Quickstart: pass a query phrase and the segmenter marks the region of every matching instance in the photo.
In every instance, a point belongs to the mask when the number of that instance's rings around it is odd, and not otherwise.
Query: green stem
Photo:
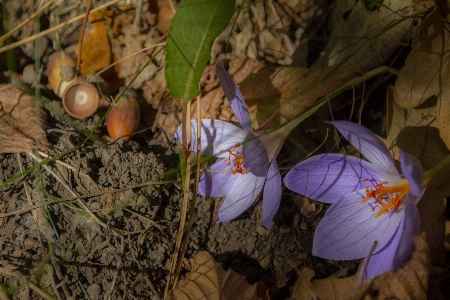
[[[439,164],[428,170],[424,173],[425,179],[425,183],[428,184],[435,175],[445,168],[450,165],[450,155],[449,155],[444,159],[439,163]]]

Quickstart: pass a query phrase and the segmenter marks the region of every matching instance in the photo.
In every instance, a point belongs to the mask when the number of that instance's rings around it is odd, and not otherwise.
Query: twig
[[[179,257],[180,251],[182,244],[183,234],[185,226],[188,207],[190,187],[191,165],[190,144],[191,146],[191,129],[190,102],[184,102],[183,105],[182,121],[183,141],[183,149],[185,156],[186,170],[183,193],[183,204],[181,214],[179,227],[177,235],[177,240],[175,246],[174,252],[172,258],[171,266],[165,289],[164,298],[166,298],[169,292],[174,286],[175,281],[178,276],[176,272],[178,264],[181,264],[181,258]]]
[[[109,229],[115,235],[120,235],[120,233],[115,230],[116,229],[110,228],[103,222],[99,219],[97,217],[86,205],[81,199],[77,199],[77,202],[80,207],[84,210],[91,216],[92,220],[103,227],[108,230]],[[44,169],[45,169],[58,181],[74,196],[77,197],[78,195],[56,174],[49,166],[45,165],[43,165]],[[41,162],[41,159],[40,159],[32,153],[30,151],[26,153],[38,162]]]
[[[33,218],[36,225],[38,237],[42,253],[42,257],[46,255],[46,251],[42,237],[42,231],[41,229],[39,221],[38,223],[37,209],[33,209],[32,212]],[[33,203],[31,199],[31,195],[29,190],[29,186],[27,185],[26,181],[23,181],[23,183],[24,189],[29,206],[33,206]],[[48,272],[47,275],[49,278],[55,294],[59,299],[61,298],[55,284],[52,274],[52,272]],[[16,154],[16,155],[19,165],[20,172],[24,171],[22,160],[19,153]],[[52,267],[49,268],[52,270]]]
[[[52,160],[56,162],[56,163],[61,165],[75,172],[77,172],[77,174],[82,176],[89,180],[92,184],[98,188],[98,186],[96,182],[87,174],[72,166],[60,160],[56,159]],[[49,158],[50,156],[45,153],[41,151],[38,151],[39,155],[45,158]]]
[[[83,47],[83,42],[84,32],[87,21],[89,14],[90,9],[92,5],[92,0],[88,0],[88,2],[86,6],[86,11],[83,20],[82,25],[80,31],[79,41],[80,47],[80,55],[77,55],[76,70],[76,74],[80,74],[81,56],[83,55],[81,55]]]
[[[38,294],[45,299],[52,300],[53,298],[49,295],[46,293],[36,285],[31,282],[25,278],[25,276],[18,272],[14,271],[1,267],[0,268],[0,273],[7,276],[11,276],[16,277],[21,281],[28,287],[30,288]]]
[[[1,36],[0,39],[0,45],[2,45],[4,41],[14,33],[24,26],[24,25],[30,21],[34,20],[35,17],[42,12],[54,2],[51,0],[49,1],[26,19],[21,23]]]
[[[112,63],[100,71],[95,74],[96,76],[99,75],[109,69],[113,66],[117,64],[122,62],[122,61],[127,59],[133,56],[142,52],[144,52],[150,49],[155,48],[159,46],[165,46],[165,42],[162,42],[139,50],[126,56],[125,56],[118,60]]]
[[[169,181],[164,181],[158,182],[151,181],[143,183],[134,185],[119,189],[103,191],[95,193],[78,196],[62,198],[55,200],[51,200],[44,203],[38,204],[18,210],[6,213],[0,214],[0,218],[4,218],[6,217],[24,213],[37,208],[67,201],[71,201],[86,198],[101,196],[107,194],[122,192],[127,190],[141,187],[149,185],[157,185],[171,183],[173,182]],[[40,199],[43,200],[45,199]]]
[[[184,238],[182,246],[183,246],[180,257],[183,258],[186,252],[191,230],[193,225],[195,210],[196,201],[197,195],[198,184],[200,175],[201,163],[200,165],[201,157],[201,118],[200,111],[201,113],[200,102],[200,96],[198,96],[196,101],[197,117],[197,138],[196,136],[197,142],[197,164],[196,168],[195,181],[193,193],[193,198],[190,204],[190,209],[188,226],[184,232]],[[174,282],[173,287],[177,286],[179,275],[181,268],[181,259],[179,260],[175,274]]]

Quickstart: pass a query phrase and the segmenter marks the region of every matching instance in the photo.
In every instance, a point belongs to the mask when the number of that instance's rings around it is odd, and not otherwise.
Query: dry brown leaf
[[[263,129],[269,129],[274,128],[298,115],[304,110],[354,77],[362,75],[364,71],[358,66],[345,66],[330,74],[334,67],[318,68],[291,67],[263,68],[264,64],[256,60],[245,58],[237,58],[227,54],[222,60],[235,82],[239,85],[248,106],[254,129],[258,128],[275,113],[275,117]],[[209,92],[201,97],[201,117],[237,122],[235,117],[221,87],[213,88],[219,82],[213,79],[215,75],[208,66],[201,79],[211,78],[211,83],[208,87]],[[155,102],[162,106],[162,113],[158,115],[157,121],[159,126],[169,134],[174,133],[181,119],[181,104],[176,101],[170,101],[159,103],[154,97],[149,101],[150,97],[146,96],[148,101],[155,107]],[[196,117],[195,99],[192,103],[191,116]],[[308,89],[309,85],[320,83],[312,88]],[[305,92],[301,95],[295,96],[295,93]]]
[[[397,47],[406,40],[412,21],[407,16],[413,13],[412,8],[412,0],[384,1],[379,8],[373,11],[368,10],[365,6],[368,1],[342,0],[344,1],[336,1],[336,7],[333,9],[328,26],[332,29],[332,33],[329,38],[329,42],[323,51],[320,57],[314,65],[325,66],[335,65],[345,60],[348,64],[355,64],[360,65],[367,70],[373,69],[383,64]],[[395,24],[402,19],[403,22]]]
[[[405,66],[401,69],[395,85],[396,97],[397,104],[405,108],[415,107],[424,102],[432,96],[438,96],[442,94],[442,90],[449,77],[449,70],[446,66],[450,48],[448,26],[448,22],[442,14],[440,10],[435,10],[421,20],[415,31],[414,38],[412,42],[412,49],[405,62]]]
[[[414,238],[414,241],[416,248],[412,255],[410,260],[401,268],[395,273],[391,273],[379,283],[380,289],[379,299],[393,298],[402,299],[414,299],[418,300],[423,299],[427,299],[427,294],[428,284],[431,268],[431,263],[430,250],[427,244],[425,234],[422,234]]]
[[[317,67],[310,68],[300,67],[287,67],[269,68],[261,69],[257,74],[250,74],[247,78],[240,86],[243,95],[250,110],[255,107],[257,115],[253,125],[257,128],[271,117],[278,110],[280,111],[271,119],[270,125],[263,128],[268,129],[274,128],[292,119],[309,107],[354,77],[361,76],[364,72],[359,66],[344,66],[332,73],[335,67],[327,67],[323,68]],[[312,87],[314,83],[320,83],[319,85]]]
[[[437,97],[436,113],[437,123],[441,137],[449,148],[450,146],[450,87],[448,83],[450,76],[448,65],[450,46],[450,34],[449,32],[450,10],[448,6],[449,2],[441,1],[440,9],[436,9],[420,21],[419,25],[416,28],[412,45],[413,49],[406,59],[405,65],[401,70],[395,85],[395,95],[396,103],[405,108],[417,107],[432,97]]]
[[[105,18],[106,15],[110,16],[115,13],[105,11],[103,12],[96,12],[91,14],[85,28],[82,46],[82,51],[80,48],[80,44],[77,45],[76,52],[77,56],[81,55],[81,60],[80,71],[83,76],[94,73],[105,68],[111,64],[113,55],[112,54],[111,45],[108,34],[107,27],[111,25],[110,18]]]
[[[413,7],[414,11],[421,13],[424,13],[435,6],[435,1],[431,0],[413,0]]]
[[[417,157],[420,161],[424,169],[427,170],[437,165],[450,154],[447,148],[441,139],[439,130],[437,126],[435,102],[429,101],[417,108],[402,108],[395,104],[392,97],[393,91],[391,87],[388,92],[387,103],[388,110],[387,137],[384,142],[398,160],[398,147],[407,152]],[[426,232],[429,244],[432,250],[441,247],[444,243],[444,224],[442,216],[445,209],[445,198],[450,196],[450,186],[447,181],[450,176],[450,167],[447,167],[435,176],[428,186],[418,206],[421,217],[421,229]]]
[[[158,22],[156,26],[157,29],[163,34],[167,34],[174,14],[176,9],[177,9],[178,5],[177,3],[173,1],[171,5],[168,0],[157,0],[158,12]]]
[[[0,153],[16,153],[32,151],[35,149],[35,141],[39,141],[39,146],[41,150],[48,151],[45,131],[41,128],[44,124],[44,116],[41,111],[39,120],[37,117],[35,99],[31,96],[26,94],[21,90],[13,85],[1,84],[0,87]]]
[[[197,254],[194,259],[194,264],[190,273],[187,274],[185,279],[180,281],[176,290],[170,291],[167,298],[169,300],[224,300],[253,299],[264,299],[265,296],[258,297],[257,284],[251,285],[246,281],[245,277],[238,274],[230,270],[224,271],[220,263],[218,263],[213,259],[212,255],[205,251]]]
[[[311,213],[315,211],[316,207],[314,203],[311,203],[307,197],[302,195],[297,194],[293,194],[292,197],[292,199],[297,208],[303,216],[309,216],[310,214]]]
[[[371,299],[426,299],[429,278],[431,267],[430,251],[426,241],[425,234],[421,234],[413,239],[416,247],[409,261],[395,273],[389,272],[381,275],[370,281],[365,281],[362,285],[358,286],[358,273],[348,278],[339,278],[313,279],[315,274],[313,270],[306,268],[302,270],[293,290],[291,297],[292,300],[302,300],[319,299],[324,300],[333,299],[344,299],[348,300]]]

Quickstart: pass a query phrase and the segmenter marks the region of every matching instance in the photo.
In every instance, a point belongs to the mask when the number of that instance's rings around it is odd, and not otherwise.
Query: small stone
[[[269,234],[270,233],[269,230],[268,230],[264,227],[260,225],[258,225],[256,229],[256,231],[257,231],[259,235],[265,236]]]

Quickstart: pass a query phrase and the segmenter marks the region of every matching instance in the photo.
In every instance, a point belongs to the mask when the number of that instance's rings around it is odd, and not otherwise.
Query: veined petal
[[[201,154],[210,155],[220,157],[228,157],[229,154],[227,150],[234,148],[237,143],[242,144],[245,138],[248,133],[244,130],[228,122],[218,120],[206,119],[202,119],[201,128]],[[191,133],[192,139],[191,148],[192,152],[197,150],[197,142],[196,138],[197,134],[197,120],[191,120]],[[180,125],[174,135],[175,139],[181,140],[182,134],[181,126]]]
[[[239,180],[242,174],[232,174],[232,171],[228,165],[226,159],[221,159],[211,165],[209,172],[204,172],[200,178],[197,193],[203,196],[210,197],[222,197],[227,195],[232,188],[236,180]],[[230,165],[233,166],[235,157],[230,157]]]
[[[267,229],[271,228],[273,218],[279,207],[281,198],[282,191],[281,183],[282,185],[281,176],[275,158],[270,165],[268,170],[266,179],[264,187],[263,200],[262,216],[264,225]]]
[[[425,186],[424,179],[424,174],[423,169],[419,161],[416,157],[409,154],[405,152],[399,148],[400,159],[401,165],[401,169],[403,174],[407,179],[410,185],[411,189],[411,193],[416,197],[421,198]]]
[[[415,236],[419,235],[420,231],[420,213],[418,209],[414,203],[414,199],[406,199],[405,208],[405,218],[403,231],[399,245],[395,254],[393,270],[395,271],[405,263],[410,257],[415,247],[413,240]]]
[[[420,233],[420,214],[412,199],[407,199],[405,205],[405,210],[404,217],[393,237],[384,248],[376,253],[370,258],[366,258],[361,269],[364,270],[365,266],[364,264],[369,260],[366,270],[367,270],[366,274],[360,274],[360,282],[382,274],[389,271],[396,272],[410,257],[414,249],[414,245],[413,241],[414,237]]]
[[[287,136],[290,132],[291,131],[283,131],[287,126],[283,127],[282,127],[278,130],[271,132],[267,134],[260,132],[256,132],[256,134],[259,134],[258,137],[261,140],[265,147],[268,153],[268,160],[271,161],[277,157],[282,147]]]
[[[380,139],[368,129],[355,123],[344,121],[334,121],[329,123],[336,127],[341,134],[362,154],[373,164],[379,168],[383,168],[385,172],[398,175],[398,172],[395,166],[394,161],[388,149]]]
[[[394,179],[399,179],[401,177],[385,174],[369,162],[350,156],[339,154],[322,154],[310,158],[298,164],[289,171],[284,179],[284,184],[291,190],[318,201],[330,203],[335,203],[343,197],[348,194],[366,187],[370,187],[370,179],[374,182],[379,182]]]
[[[241,125],[245,130],[249,132],[253,132],[252,125],[247,106],[241,92],[239,88],[232,78],[229,74],[221,65],[217,64],[216,67],[216,72],[226,96],[235,115]]]
[[[391,239],[385,246],[384,248],[378,251],[379,247],[376,247],[373,254],[369,257],[365,258],[361,267],[361,271],[359,277],[359,282],[361,283],[372,278],[394,269],[395,258],[395,254],[397,250],[402,234],[403,230],[404,217]]]
[[[376,218],[375,217],[376,212],[372,211],[371,201],[360,203],[366,196],[365,190],[360,190],[347,195],[329,208],[316,230],[313,243],[313,249],[312,254],[326,259],[343,260],[349,260],[362,258],[367,256],[373,246],[376,240],[380,250],[389,242],[397,229],[403,217],[405,209],[403,209],[398,212],[385,213]]]
[[[247,173],[240,175],[239,179],[234,181],[236,182],[228,193],[224,201],[219,210],[218,214],[219,218],[218,222],[222,222],[231,220],[235,218],[241,214],[254,202],[261,191],[264,183],[265,177],[259,177],[255,176],[251,173],[247,172]]]
[[[267,151],[263,144],[253,133],[249,133],[246,138],[243,145],[243,152],[244,162],[243,167],[256,176],[266,176],[269,165],[269,163]]]

